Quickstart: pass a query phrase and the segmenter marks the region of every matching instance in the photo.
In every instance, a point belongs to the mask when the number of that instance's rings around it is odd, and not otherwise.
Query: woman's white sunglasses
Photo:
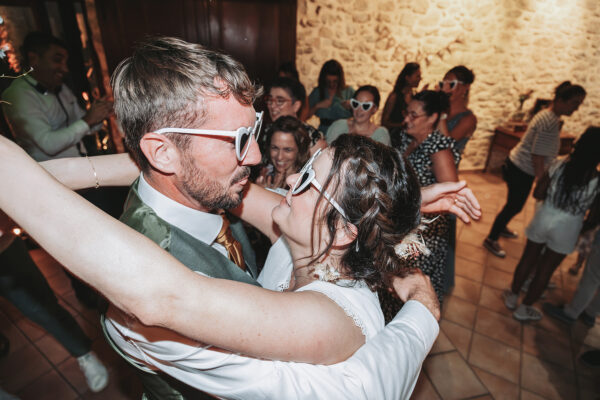
[[[302,168],[296,181],[291,189],[292,195],[295,195],[304,191],[311,183],[345,219],[348,219],[345,213],[339,204],[327,193],[316,179],[316,175],[312,165],[316,158],[321,153],[321,149],[318,149]]]
[[[443,80],[438,82],[438,85],[439,89],[442,89],[447,85],[450,90],[453,90],[457,85],[458,84],[463,84],[464,82],[455,79],[453,80]]]
[[[371,101],[367,102],[361,102],[355,99],[351,99],[350,102],[351,107],[356,110],[361,106],[364,111],[368,111],[374,106],[374,102]]]
[[[236,154],[238,161],[242,161],[245,157],[250,147],[252,136],[256,142],[259,136],[263,118],[263,112],[256,113],[256,120],[253,127],[241,127],[234,131],[213,130],[205,129],[172,128],[162,128],[153,132],[158,134],[171,133],[175,133],[199,135],[235,137],[235,142]]]

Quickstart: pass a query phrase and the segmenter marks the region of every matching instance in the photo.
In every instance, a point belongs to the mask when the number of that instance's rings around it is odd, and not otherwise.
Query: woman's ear
[[[356,239],[358,233],[357,228],[355,225],[348,222],[340,222],[336,232],[333,245],[337,247],[342,247],[347,245],[352,242]]]
[[[176,145],[165,136],[151,132],[145,134],[140,141],[140,147],[142,152],[145,156],[151,166],[155,169],[163,173],[168,174],[176,173],[180,163],[180,153]]]
[[[297,116],[300,110],[302,105],[302,101],[301,100],[297,100],[292,103],[292,109]]]
[[[434,113],[429,116],[426,117],[427,122],[432,125],[434,125],[438,119],[439,115],[439,113]],[[435,130],[435,125],[434,128]]]

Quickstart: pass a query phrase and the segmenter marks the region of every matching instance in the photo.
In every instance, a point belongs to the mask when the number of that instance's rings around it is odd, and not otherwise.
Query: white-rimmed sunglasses
[[[341,207],[321,185],[316,179],[316,175],[312,165],[322,150],[318,149],[302,168],[296,181],[290,190],[293,196],[304,191],[311,183],[345,219],[348,219],[345,213]]]
[[[371,101],[367,102],[361,102],[355,99],[351,99],[350,102],[351,107],[356,110],[361,106],[364,111],[368,111],[374,106],[374,102]]]
[[[443,80],[438,82],[438,86],[440,90],[444,89],[445,85],[446,86],[450,89],[448,90],[454,90],[454,89],[458,84],[462,84],[465,83],[459,80],[455,79],[453,80]]]
[[[238,161],[242,161],[245,157],[251,145],[251,136],[257,142],[263,119],[263,112],[256,113],[256,120],[253,126],[249,127],[241,127],[234,131],[215,130],[203,129],[175,128],[162,128],[153,132],[159,134],[172,133],[213,136],[218,136],[235,137],[235,142],[236,154]]]

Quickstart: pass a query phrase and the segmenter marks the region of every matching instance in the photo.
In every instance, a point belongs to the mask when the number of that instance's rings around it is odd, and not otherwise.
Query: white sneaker
[[[504,298],[504,303],[507,308],[511,310],[513,310],[516,308],[518,299],[518,294],[513,293],[510,289],[506,289],[502,294],[503,300]]]
[[[108,374],[107,370],[101,362],[93,352],[90,352],[77,358],[80,368],[84,374],[88,386],[92,392],[98,392],[104,389],[108,383]]]
[[[541,312],[532,306],[528,306],[521,303],[513,314],[514,318],[519,321],[536,321],[541,320],[543,316]]]

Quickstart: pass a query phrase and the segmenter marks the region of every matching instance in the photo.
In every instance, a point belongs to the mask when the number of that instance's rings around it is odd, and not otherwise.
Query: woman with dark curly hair
[[[454,182],[458,180],[456,165],[461,157],[454,147],[454,140],[442,134],[436,129],[441,115],[448,111],[449,103],[447,96],[442,92],[425,90],[417,94],[409,104],[405,120],[407,128],[401,135],[398,150],[402,152],[417,173],[421,186],[426,186],[440,182]],[[430,277],[440,302],[443,297],[446,277],[445,272],[445,264],[448,245],[449,224],[447,215],[437,216],[425,214],[425,218],[434,220],[423,229],[422,235],[429,251],[407,261],[408,265],[420,269]],[[401,305],[391,298],[386,298],[388,294],[380,292],[385,300],[382,304],[387,320],[391,319]]]
[[[311,141],[303,123],[295,117],[289,116],[281,116],[271,126],[268,140],[267,151],[268,162],[267,166],[262,169],[261,174],[256,181],[256,183],[266,188],[280,193],[284,195],[287,191],[287,177],[297,172],[310,157],[310,147]]]
[[[269,236],[275,243],[272,250],[275,264],[265,267],[259,280],[268,290],[251,285],[203,276],[188,269],[150,240],[94,208],[46,174],[16,144],[0,137],[0,205],[64,265],[106,295],[112,303],[145,324],[169,327],[189,337],[211,343],[231,351],[262,358],[328,364],[344,360],[383,328],[383,318],[374,289],[385,286],[395,275],[406,276],[412,273],[403,261],[413,251],[402,239],[420,223],[421,192],[416,175],[397,151],[358,135],[343,135],[330,148],[315,154],[299,173],[287,177],[291,189],[285,198],[254,185],[249,188],[239,214]],[[211,368],[207,371],[192,362],[207,353],[198,342],[179,343],[183,360],[164,363],[154,356],[165,345],[129,332],[130,325],[113,320],[107,327],[113,340],[133,357],[150,363],[156,368],[179,377],[205,373],[208,381],[229,369]],[[275,380],[235,388],[231,381],[218,387],[220,396],[259,397],[271,392],[288,393]],[[453,192],[454,204],[474,204],[470,192]],[[214,352],[218,359],[227,364],[241,363],[239,355]],[[287,369],[286,364],[255,361],[274,373]],[[96,164],[98,171],[93,178],[105,183],[106,171]],[[11,179],[15,176],[15,168],[27,181]],[[103,242],[102,250],[95,245],[101,237]],[[436,313],[435,299],[432,304],[424,301]],[[112,335],[111,330],[120,330],[124,335]],[[405,300],[419,293],[403,294]],[[430,204],[439,201],[429,195]],[[233,380],[246,379],[237,374]],[[114,157],[109,164],[114,167]]]

